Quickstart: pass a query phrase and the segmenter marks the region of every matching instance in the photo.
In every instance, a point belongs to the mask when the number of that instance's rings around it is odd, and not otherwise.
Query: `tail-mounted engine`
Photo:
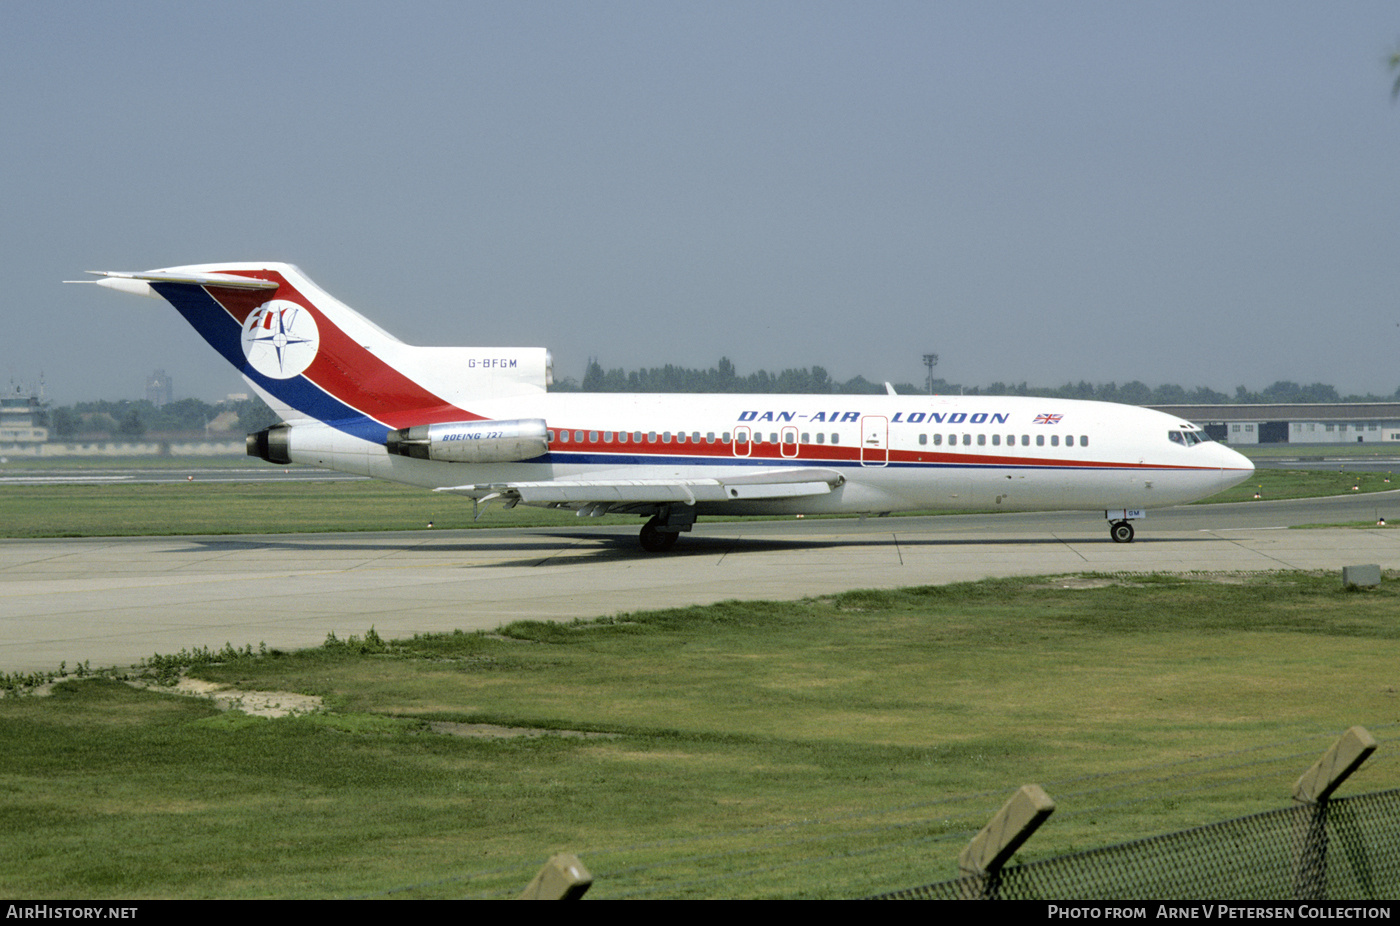
[[[290,435],[291,427],[284,422],[264,428],[257,432],[248,434],[246,438],[246,447],[247,455],[257,457],[271,463],[286,465],[292,462],[290,454]]]
[[[548,449],[547,427],[544,419],[516,419],[430,424],[389,431],[385,445],[389,453],[421,459],[463,463],[501,463],[528,460],[544,455]]]

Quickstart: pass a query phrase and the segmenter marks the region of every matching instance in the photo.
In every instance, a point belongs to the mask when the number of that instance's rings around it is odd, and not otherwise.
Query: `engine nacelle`
[[[386,443],[387,452],[413,458],[462,463],[502,463],[529,460],[545,454],[548,449],[547,427],[544,419],[515,419],[444,423],[415,426],[388,432]]]
[[[257,432],[248,434],[246,438],[246,455],[258,457],[268,462],[285,465],[292,462],[290,451],[290,437],[291,427],[284,422],[264,428]]]

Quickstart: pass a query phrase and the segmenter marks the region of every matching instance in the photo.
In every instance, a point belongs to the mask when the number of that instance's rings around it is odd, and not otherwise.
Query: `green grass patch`
[[[1287,470],[1259,469],[1244,483],[1196,504],[1249,501],[1257,496],[1263,500],[1279,500],[1380,492],[1400,489],[1400,481],[1393,482],[1390,473],[1354,473],[1317,470]]]
[[[1310,444],[1229,445],[1233,449],[1252,459],[1354,459],[1358,461],[1395,459],[1400,453],[1400,443],[1358,443]]]
[[[0,891],[23,897],[508,896],[519,891],[552,851],[576,851],[598,878],[590,897],[850,897],[954,876],[956,854],[1018,785],[1039,782],[1061,808],[1019,855],[1027,861],[1287,805],[1291,784],[1348,725],[1367,724],[1383,744],[1345,793],[1400,785],[1393,749],[1400,670],[1400,580],[1347,594],[1333,575],[1267,576],[1087,575],[848,593],[794,602],[732,602],[562,624],[517,622],[496,633],[453,633],[386,642],[372,632],[292,654],[242,647],[185,656],[196,676],[242,688],[319,694],[330,710],[308,717],[262,720],[107,680],[61,683],[53,696],[0,700],[0,813],[8,851],[0,856]],[[555,735],[458,736],[438,732],[472,723]]]

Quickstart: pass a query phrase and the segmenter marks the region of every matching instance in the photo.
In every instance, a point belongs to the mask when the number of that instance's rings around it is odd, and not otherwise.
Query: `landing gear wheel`
[[[652,553],[660,553],[669,550],[677,541],[678,533],[671,531],[663,531],[658,528],[656,519],[654,518],[645,523],[641,530],[639,539],[642,547],[645,551]]]
[[[1130,522],[1126,521],[1117,521],[1110,525],[1110,534],[1113,541],[1119,543],[1129,543],[1133,541],[1134,537],[1134,530]]]

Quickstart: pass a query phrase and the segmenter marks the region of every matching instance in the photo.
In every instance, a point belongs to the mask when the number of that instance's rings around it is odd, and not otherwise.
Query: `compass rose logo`
[[[315,358],[319,344],[318,326],[312,314],[304,308],[286,300],[271,300],[253,311],[243,325],[242,346],[245,356],[254,369],[266,376],[277,379],[287,379],[302,373]]]

